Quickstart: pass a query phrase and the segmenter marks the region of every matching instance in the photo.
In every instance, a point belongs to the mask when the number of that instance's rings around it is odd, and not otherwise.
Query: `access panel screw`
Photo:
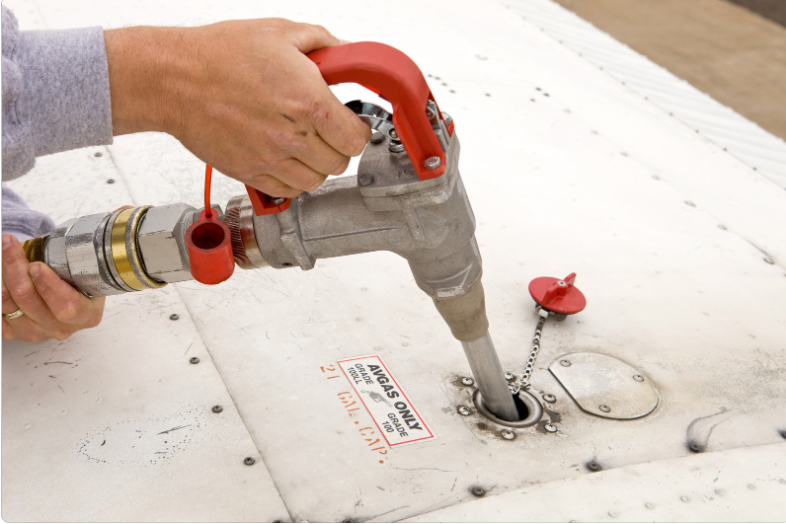
[[[201,360],[197,357],[191,357],[189,360],[190,363],[193,364],[198,364],[200,361]]]
[[[246,457],[243,462],[245,465],[250,466],[255,464],[255,459],[252,457]]]
[[[558,428],[553,424],[549,423],[544,426],[544,428],[547,432],[552,433],[553,433],[557,432]]]
[[[456,409],[458,413],[463,416],[467,416],[471,415],[471,410],[465,406],[460,406]]]
[[[513,430],[505,429],[500,432],[500,433],[502,437],[503,438],[507,440],[512,440],[516,438],[516,434]]]
[[[561,359],[560,364],[565,367],[569,367],[571,366],[571,362],[567,360],[562,360]]]
[[[465,386],[473,386],[474,384],[474,379],[469,377],[465,377],[461,379],[461,383]]]
[[[605,405],[600,405],[598,409],[603,412],[605,413],[609,413],[611,411],[610,407],[604,404]]]
[[[180,319],[179,315],[175,313],[176,314],[171,314],[169,318],[172,321],[176,321]]]
[[[556,402],[556,396],[552,394],[544,394],[542,397],[544,401],[548,403],[552,403]]]
[[[482,497],[484,496],[486,492],[483,488],[479,486],[476,486],[471,488],[471,492],[474,496],[478,497]]]
[[[633,376],[633,379],[639,382],[643,382],[644,380],[643,376],[637,374]]]
[[[223,411],[223,407],[219,405],[214,405],[212,408],[212,412],[215,413],[220,413]]]

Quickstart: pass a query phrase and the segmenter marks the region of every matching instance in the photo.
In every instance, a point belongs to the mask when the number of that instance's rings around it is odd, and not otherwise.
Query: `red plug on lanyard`
[[[189,256],[192,276],[198,281],[204,284],[213,285],[227,280],[233,273],[235,266],[231,243],[231,234],[228,227],[223,221],[219,220],[217,214],[210,208],[210,190],[212,175],[212,167],[207,164],[205,179],[205,208],[200,214],[200,218],[187,229],[186,240]]]

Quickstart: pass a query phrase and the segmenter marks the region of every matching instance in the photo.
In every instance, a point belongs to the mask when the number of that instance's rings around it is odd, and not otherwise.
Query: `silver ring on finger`
[[[24,312],[20,309],[17,310],[11,313],[2,313],[3,318],[7,320],[12,320],[20,317],[24,315]]]

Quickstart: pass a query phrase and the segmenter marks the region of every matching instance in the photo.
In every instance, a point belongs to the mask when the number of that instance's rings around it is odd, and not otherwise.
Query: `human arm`
[[[370,129],[336,99],[305,52],[341,43],[322,27],[279,19],[230,21],[199,27],[134,27],[102,31],[99,27],[54,31],[19,31],[13,14],[3,6],[3,180],[13,179],[32,169],[35,157],[81,147],[112,144],[112,136],[151,130],[166,132],[178,138],[192,153],[221,172],[274,196],[292,196],[319,186],[329,174],[339,174],[347,168],[349,157],[360,154],[370,135]]]
[[[223,22],[195,28],[137,27],[105,31],[112,105],[112,117],[115,135],[145,131],[163,131],[175,136],[195,155],[221,172],[273,196],[295,197],[301,192],[317,189],[329,174],[341,174],[347,168],[350,157],[361,154],[371,130],[334,96],[322,78],[316,65],[309,60],[305,52],[341,43],[322,27],[279,19],[259,19]]]

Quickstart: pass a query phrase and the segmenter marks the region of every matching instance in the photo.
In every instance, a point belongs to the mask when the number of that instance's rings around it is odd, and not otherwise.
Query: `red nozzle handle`
[[[406,54],[390,46],[375,42],[357,42],[313,51],[307,55],[318,67],[327,84],[356,83],[374,92],[391,103],[393,107],[393,124],[420,180],[427,180],[444,175],[446,168],[445,154],[426,114],[426,105],[429,99],[436,102],[420,69]],[[290,199],[279,205],[272,205],[268,195],[246,186],[256,215],[278,213],[289,208]],[[441,113],[437,107],[438,117],[442,118]],[[453,126],[448,129],[452,137]]]

